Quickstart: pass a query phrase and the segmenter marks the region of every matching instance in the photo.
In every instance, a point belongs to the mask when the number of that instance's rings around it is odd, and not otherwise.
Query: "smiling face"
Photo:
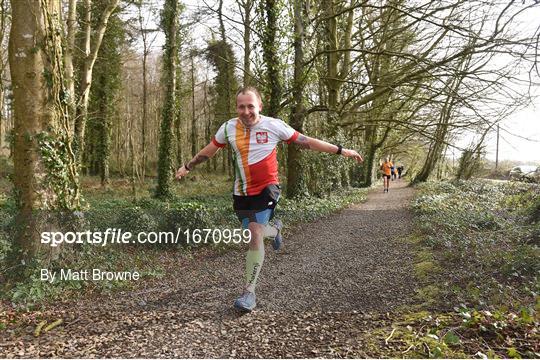
[[[236,108],[238,117],[247,128],[251,127],[257,123],[261,119],[259,114],[262,109],[262,104],[256,95],[256,94],[251,91],[247,91],[246,93],[242,93],[238,94],[237,99],[237,108]]]

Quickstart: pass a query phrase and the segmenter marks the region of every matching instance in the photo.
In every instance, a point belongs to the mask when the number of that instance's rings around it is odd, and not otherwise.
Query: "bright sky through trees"
[[[536,165],[540,165],[540,84],[532,84],[530,88],[531,95],[535,96],[531,105],[510,115],[500,123],[499,156],[499,161],[504,160],[513,160]],[[540,8],[531,8],[523,19],[523,24],[525,29],[535,30],[540,27]],[[488,159],[495,160],[496,156],[496,147],[497,139],[495,128],[486,139],[486,155]],[[465,147],[469,141],[471,141],[465,138],[459,144]],[[528,74],[524,74],[525,79]]]
[[[530,92],[537,97],[531,105],[510,115],[500,122],[499,160],[513,160],[540,165],[540,85],[531,85]],[[540,8],[530,8],[526,14],[520,14],[524,29],[535,30],[540,26]],[[211,31],[208,26],[196,25],[197,31],[191,31],[189,35],[197,44],[204,44],[206,39],[211,38]],[[495,161],[496,145],[496,126],[493,131],[487,136],[484,143],[487,158]],[[201,7],[213,7],[214,0],[209,0],[199,3],[193,0],[185,0],[181,2],[186,5],[186,12],[184,16],[189,17],[189,13],[195,12]],[[455,144],[458,148],[464,148],[468,146],[477,134],[464,134]],[[164,41],[163,33],[158,33],[152,48],[156,51],[160,52]],[[226,11],[236,7],[234,2],[225,0],[224,3]],[[150,15],[148,26],[158,28],[151,24],[158,19]],[[163,0],[154,0],[155,8],[161,8]],[[242,49],[238,48],[234,50],[240,59],[242,55]],[[460,150],[454,149],[454,157],[459,156]],[[525,82],[529,74],[523,74],[522,80]],[[229,28],[235,24],[229,22],[225,25]],[[212,23],[211,19],[207,18],[206,22]],[[448,157],[453,152],[449,149]],[[237,28],[238,34],[242,30]],[[501,56],[501,63],[505,61]],[[229,34],[233,36],[234,31]]]

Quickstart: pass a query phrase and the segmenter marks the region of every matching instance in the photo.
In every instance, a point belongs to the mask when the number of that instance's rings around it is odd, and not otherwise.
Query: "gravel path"
[[[412,276],[413,250],[399,238],[411,232],[411,213],[407,207],[414,191],[401,181],[394,181],[388,194],[382,193],[382,187],[371,192],[366,203],[357,205],[315,222],[298,227],[285,240],[283,251],[276,253],[267,245],[265,261],[257,288],[258,306],[252,314],[241,315],[232,308],[232,302],[241,290],[245,254],[239,250],[222,255],[206,254],[178,263],[177,273],[160,282],[156,281],[139,290],[83,300],[47,311],[44,315],[52,321],[63,318],[65,324],[36,338],[32,334],[36,324],[31,324],[20,333],[0,333],[0,357],[139,357],[368,357],[372,354],[361,339],[370,329],[390,322],[387,313],[413,303],[415,283]]]

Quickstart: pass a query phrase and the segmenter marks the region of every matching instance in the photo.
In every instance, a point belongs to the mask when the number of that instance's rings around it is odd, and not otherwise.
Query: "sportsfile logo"
[[[103,246],[110,244],[178,244],[184,241],[195,244],[222,243],[226,244],[233,243],[231,244],[249,243],[251,240],[251,233],[249,229],[182,229],[178,228],[176,232],[163,231],[134,233],[115,228],[108,228],[104,232],[98,231],[65,232],[45,232],[41,233],[41,243],[54,247],[58,246],[63,243],[70,244],[89,244]]]

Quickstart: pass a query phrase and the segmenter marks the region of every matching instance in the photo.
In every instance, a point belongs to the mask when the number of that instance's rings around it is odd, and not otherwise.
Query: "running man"
[[[280,195],[276,147],[279,142],[294,143],[304,148],[353,158],[359,163],[363,161],[362,156],[355,151],[301,134],[281,120],[261,115],[262,103],[260,94],[255,87],[243,87],[236,93],[236,108],[238,116],[223,123],[210,143],[179,169],[176,174],[176,180],[184,177],[198,165],[213,157],[219,149],[228,145],[232,147],[235,170],[235,178],[233,194],[233,208],[243,227],[251,230],[251,239],[246,259],[244,292],[234,303],[234,307],[242,311],[252,311],[256,305],[255,289],[258,277],[263,264],[265,252],[263,240],[265,236],[273,237],[273,248],[278,251],[282,243],[281,232],[282,223],[276,219],[274,227],[269,225]]]
[[[390,160],[390,158],[391,157],[387,156],[386,160],[380,167],[383,177],[383,187],[384,185],[383,193],[385,192],[387,193],[389,189],[390,177],[391,179],[392,173],[393,164]]]

